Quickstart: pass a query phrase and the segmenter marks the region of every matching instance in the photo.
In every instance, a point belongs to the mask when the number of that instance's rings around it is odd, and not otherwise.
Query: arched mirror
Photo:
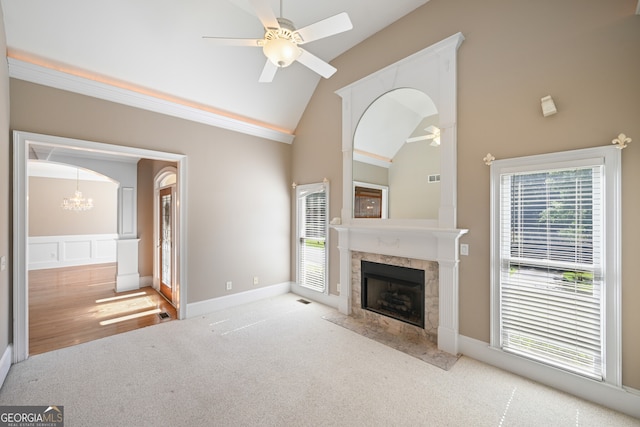
[[[438,219],[440,203],[440,134],[438,110],[432,99],[422,91],[412,88],[398,88],[385,93],[376,99],[366,110],[358,122],[354,135],[352,172],[353,186],[353,218],[404,219]]]
[[[342,99],[343,206],[340,219],[343,227],[377,228],[388,227],[420,227],[424,229],[455,229],[456,222],[456,52],[465,37],[458,33],[336,91]]]

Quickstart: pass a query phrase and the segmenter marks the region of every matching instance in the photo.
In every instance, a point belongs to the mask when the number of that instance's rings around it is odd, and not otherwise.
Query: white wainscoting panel
[[[117,234],[102,234],[98,235],[79,235],[57,236],[34,236],[28,238],[28,269],[33,270],[95,264],[116,262],[117,250],[116,246]]]

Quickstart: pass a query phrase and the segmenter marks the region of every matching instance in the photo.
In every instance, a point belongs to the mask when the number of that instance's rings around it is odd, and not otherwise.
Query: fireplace
[[[423,270],[361,260],[361,307],[366,310],[423,328],[425,323],[425,271]]]

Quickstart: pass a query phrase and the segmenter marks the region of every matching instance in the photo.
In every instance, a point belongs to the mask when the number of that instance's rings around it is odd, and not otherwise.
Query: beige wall
[[[266,140],[217,128],[17,80],[11,78],[11,129],[182,154],[187,156],[188,215],[186,219],[188,244],[187,249],[188,302],[200,301],[254,288],[252,276],[258,276],[262,287],[290,280],[290,218],[287,212],[291,202],[290,145]],[[233,291],[225,291],[225,281],[233,281]]]
[[[426,141],[404,144],[394,157],[393,162],[389,170],[389,217],[399,219],[438,219],[440,193],[440,183],[428,184],[428,175],[440,174],[439,148],[433,147]]]
[[[373,184],[388,186],[389,184],[389,175],[388,168],[377,166],[362,162],[354,161],[352,164],[352,173],[354,181],[358,181]]]
[[[165,167],[170,166],[177,167],[176,162],[169,162],[147,159],[141,159],[138,163],[138,180],[137,209],[138,219],[137,223],[138,237],[140,239],[139,248],[139,273],[141,277],[149,276],[153,276],[153,259],[155,247],[154,240],[154,181],[156,174]]]
[[[117,193],[118,185],[112,182],[80,181],[79,188],[85,198],[92,198],[95,209],[79,212],[68,211],[61,208],[62,198],[73,196],[76,186],[76,180],[51,178],[29,177],[29,236],[52,236],[102,234],[117,234]]]
[[[459,31],[466,37],[458,52],[458,227],[470,229],[461,241],[470,245],[470,255],[462,259],[460,265],[460,333],[488,343],[490,318],[489,293],[489,247],[490,243],[489,170],[482,160],[487,153],[503,158],[606,145],[622,131],[636,140],[623,153],[622,193],[623,365],[623,384],[640,390],[640,343],[636,329],[640,322],[640,287],[637,282],[640,272],[640,263],[636,261],[640,236],[640,199],[637,188],[640,184],[640,35],[640,16],[634,15],[637,0],[566,0],[559,2],[516,2],[509,0],[432,0],[411,14],[332,61],[339,71],[330,79],[321,81],[298,127],[293,153],[293,180],[302,183],[326,176],[331,182],[330,217],[339,216],[342,202],[341,101],[334,91]],[[339,265],[336,234],[331,231],[330,273],[331,289],[335,293]],[[556,115],[544,119],[541,113],[540,97],[553,95],[559,111]]]
[[[13,328],[12,323],[12,315],[10,273],[12,260],[9,253],[10,249],[11,224],[10,220],[12,175],[11,174],[11,158],[9,122],[9,83],[8,70],[6,61],[2,61],[0,68],[0,200],[4,201],[0,205],[0,256],[5,256],[7,261],[7,269],[0,272],[0,358],[4,354],[11,340]],[[0,5],[0,51],[6,52],[6,43],[3,12]]]

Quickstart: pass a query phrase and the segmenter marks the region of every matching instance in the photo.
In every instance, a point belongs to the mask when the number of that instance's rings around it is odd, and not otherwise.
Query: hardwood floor
[[[176,319],[176,309],[151,287],[115,294],[116,263],[55,269],[35,270],[29,272],[29,354],[34,355],[159,323]],[[170,317],[163,319],[159,313],[167,313]]]

